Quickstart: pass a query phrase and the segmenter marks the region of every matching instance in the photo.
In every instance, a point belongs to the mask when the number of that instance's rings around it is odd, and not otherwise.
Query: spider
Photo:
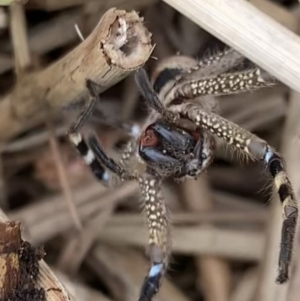
[[[298,214],[297,201],[287,175],[283,158],[265,141],[234,123],[218,115],[215,96],[246,92],[275,85],[277,81],[264,71],[254,65],[241,71],[234,71],[241,66],[245,58],[234,49],[225,49],[198,61],[182,55],[170,57],[161,62],[152,76],[152,85],[143,67],[136,71],[135,78],[138,89],[151,111],[144,125],[140,128],[134,125],[126,127],[132,137],[124,151],[119,163],[108,157],[94,135],[90,135],[86,141],[79,131],[92,112],[96,102],[99,101],[96,84],[87,79],[87,87],[92,97],[87,107],[71,127],[68,134],[70,139],[98,179],[107,185],[112,173],[124,180],[135,180],[139,183],[146,213],[149,232],[148,254],[151,261],[151,266],[143,282],[138,301],[150,301],[158,291],[167,268],[171,250],[170,223],[161,188],[163,180],[169,177],[180,180],[188,178],[195,178],[211,164],[217,145],[217,139],[251,159],[258,161],[262,161],[274,180],[274,185],[283,207],[283,221],[280,253],[279,257],[277,283],[283,283],[288,280]]]

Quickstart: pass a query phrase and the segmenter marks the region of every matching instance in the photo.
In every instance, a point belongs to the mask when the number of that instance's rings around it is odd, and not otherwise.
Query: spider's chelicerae
[[[89,105],[70,129],[69,137],[99,180],[107,183],[112,173],[117,175],[123,180],[137,180],[141,188],[149,230],[149,240],[148,253],[151,260],[151,266],[142,286],[139,301],[150,301],[157,292],[162,278],[166,271],[171,250],[169,220],[161,189],[162,180],[168,177],[179,179],[190,177],[194,178],[206,169],[212,161],[216,146],[216,139],[222,140],[227,145],[254,160],[262,161],[274,180],[275,187],[283,207],[283,219],[281,245],[277,283],[285,283],[288,279],[298,213],[297,202],[287,175],[282,157],[265,141],[246,130],[218,115],[214,101],[215,96],[246,92],[275,85],[276,80],[258,67],[254,66],[242,71],[232,71],[235,67],[240,66],[244,58],[237,52],[228,48],[200,61],[184,56],[174,56],[161,62],[154,73],[151,84],[144,69],[136,71],[136,81],[138,88],[151,110],[150,115],[142,127],[131,126],[131,133],[134,137],[127,146],[119,164],[109,158],[102,149],[94,135],[89,136],[87,143],[78,132],[92,112],[96,102],[99,98],[95,84],[87,79],[87,87],[92,95]],[[136,159],[136,164],[132,165],[132,158]]]

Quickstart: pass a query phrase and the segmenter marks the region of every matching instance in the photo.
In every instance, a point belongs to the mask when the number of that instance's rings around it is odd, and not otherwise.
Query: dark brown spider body
[[[205,133],[201,130],[195,131],[190,131],[176,126],[163,120],[159,120],[148,126],[142,135],[139,141],[139,155],[144,161],[152,172],[163,178],[170,177],[178,178],[189,177],[195,177],[205,169],[209,165],[212,160],[215,146],[214,139],[211,135]]]

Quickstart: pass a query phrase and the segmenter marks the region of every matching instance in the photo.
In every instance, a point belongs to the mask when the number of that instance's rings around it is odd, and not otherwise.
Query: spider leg
[[[165,109],[154,90],[150,82],[146,72],[144,68],[141,68],[135,72],[135,79],[138,89],[141,94],[145,99],[150,107],[159,113],[168,120],[174,123],[176,123],[178,119],[178,114],[176,114],[172,112]]]
[[[248,155],[253,159],[263,161],[270,174],[272,175],[276,189],[283,207],[283,221],[281,243],[281,248],[279,258],[279,273],[277,279],[277,283],[283,283],[287,281],[289,277],[289,269],[292,258],[292,255],[298,216],[298,204],[286,171],[284,160],[276,151],[263,140],[246,130],[218,115],[211,112],[207,112],[203,110],[196,105],[192,104],[181,104],[171,108],[176,112],[180,112],[180,115],[194,122],[197,126],[206,130],[222,139],[228,144]]]
[[[101,181],[105,186],[107,186],[110,179],[110,176],[105,169],[99,162],[96,158],[93,151],[91,150],[86,142],[82,136],[79,132],[69,133],[69,138],[76,148],[78,152],[85,162],[90,168],[93,173],[97,179]]]
[[[128,168],[129,166],[130,158],[134,156],[137,149],[137,144],[136,139],[132,139],[128,141],[125,147],[122,152],[120,161],[120,165],[124,168]]]
[[[99,101],[99,96],[97,92],[97,87],[98,85],[88,78],[86,81],[86,86],[91,96],[87,105],[84,110],[80,113],[76,119],[76,120],[70,127],[68,134],[79,132],[93,113],[96,107],[97,102]]]
[[[197,66],[192,68],[188,73],[190,75],[185,75],[178,81],[180,82],[184,81],[188,79],[197,78],[201,78],[213,75],[217,75],[222,73],[240,64],[245,58],[242,54],[231,48],[226,48],[225,50],[219,51],[215,53],[205,57],[198,62]]]
[[[112,159],[107,156],[102,148],[99,144],[97,139],[95,135],[91,135],[88,139],[88,143],[91,149],[97,160],[99,160],[103,165],[104,166],[112,172],[116,174],[123,180],[133,180],[137,178],[134,174],[132,174],[126,170],[118,164]]]
[[[166,271],[171,247],[169,223],[166,206],[162,194],[161,187],[162,183],[161,180],[147,174],[144,176],[139,178],[139,182],[142,194],[145,204],[145,209],[148,223],[149,235],[148,253],[151,260],[151,266],[147,275],[145,278],[140,291],[139,301],[150,301],[157,292],[158,292],[162,278]]]
[[[97,179],[101,181],[106,186],[109,180],[109,175],[100,163],[96,159],[94,154],[87,144],[83,137],[79,132],[85,124],[90,116],[92,115],[95,109],[96,104],[99,99],[96,88],[97,84],[88,79],[86,81],[86,85],[92,97],[90,98],[88,103],[86,107],[78,116],[75,122],[71,126],[67,134],[70,140],[77,150],[85,162],[90,168]]]
[[[232,73],[228,73],[212,76],[207,76],[204,78],[196,79],[192,79],[179,85],[178,86],[173,93],[174,93],[174,99],[178,98],[185,99],[192,99],[196,97],[208,95],[213,95],[217,96],[224,95],[228,95],[237,93],[253,91],[264,87],[268,87],[272,86],[276,84],[276,80],[264,71],[257,67],[251,69],[239,72]]]
[[[105,169],[98,161],[94,152],[86,142],[82,135],[79,132],[93,113],[96,107],[96,105],[100,100],[98,92],[97,93],[98,84],[88,79],[86,81],[86,86],[90,93],[91,97],[86,107],[79,115],[76,120],[71,126],[67,134],[79,153],[83,158],[86,163],[91,169],[96,178],[102,182],[107,185],[110,179],[110,175]],[[138,137],[140,130],[139,126],[137,124],[121,123],[114,124],[127,132],[131,137],[136,138]],[[130,155],[127,150],[123,155],[123,159],[129,160]]]

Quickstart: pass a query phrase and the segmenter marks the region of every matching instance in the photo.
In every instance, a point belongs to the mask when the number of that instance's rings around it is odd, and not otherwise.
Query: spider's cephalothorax
[[[210,135],[202,130],[196,131],[188,131],[179,127],[174,126],[174,124],[166,122],[165,120],[158,120],[158,121],[148,126],[141,135],[139,141],[139,155],[148,166],[148,172],[163,178],[169,177],[180,178],[188,176],[191,177],[195,177],[209,165],[212,160],[214,151],[214,138]]]
[[[275,187],[283,207],[283,219],[281,245],[277,283],[283,283],[288,280],[298,214],[297,201],[286,172],[283,159],[267,142],[217,114],[215,96],[246,92],[275,85],[275,79],[259,68],[255,66],[246,70],[235,72],[235,66],[241,68],[241,64],[244,59],[238,52],[230,49],[216,53],[199,62],[191,58],[180,56],[175,56],[164,61],[159,65],[153,75],[151,84],[144,69],[136,71],[136,81],[138,88],[151,110],[150,114],[142,127],[120,125],[128,129],[133,138],[125,149],[119,164],[105,154],[94,135],[89,136],[87,143],[80,134],[79,130],[93,110],[95,102],[99,100],[95,84],[88,80],[87,85],[92,98],[87,108],[80,116],[69,132],[69,137],[99,180],[107,182],[112,174],[116,174],[123,180],[135,180],[139,182],[148,223],[149,235],[148,253],[151,261],[151,267],[145,279],[140,292],[139,301],[150,301],[157,292],[162,278],[166,271],[171,248],[169,218],[161,190],[162,180],[167,177],[181,179],[187,177],[195,177],[211,163],[216,145],[215,140],[218,139],[254,160],[262,161],[274,180]],[[132,158],[139,163],[131,165]]]

